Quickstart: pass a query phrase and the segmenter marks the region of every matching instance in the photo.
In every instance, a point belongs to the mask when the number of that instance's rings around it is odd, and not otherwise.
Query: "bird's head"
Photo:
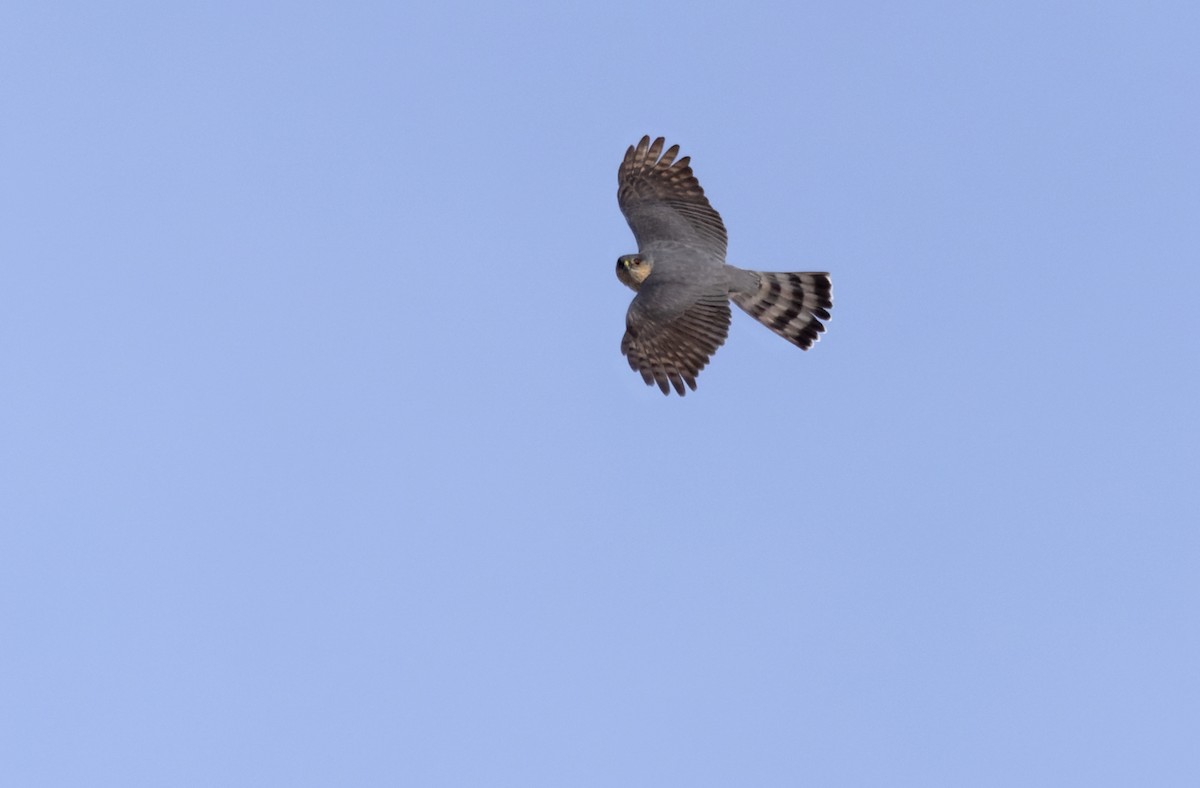
[[[652,262],[648,257],[642,254],[628,254],[618,258],[616,269],[618,279],[635,291],[639,290],[641,285],[651,272]]]

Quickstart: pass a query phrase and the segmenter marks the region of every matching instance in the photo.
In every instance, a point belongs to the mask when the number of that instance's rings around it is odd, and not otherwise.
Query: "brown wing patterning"
[[[669,322],[660,323],[638,309],[637,299],[632,303],[627,319],[627,330],[622,341],[621,349],[632,369],[639,372],[648,385],[657,384],[665,395],[673,388],[681,397],[686,391],[685,386],[696,390],[696,376],[707,364],[711,356],[724,342],[727,336],[731,315],[727,297],[722,294],[702,297]]]
[[[662,152],[665,140],[660,137],[651,142],[647,135],[635,146],[630,146],[619,169],[618,201],[641,249],[656,241],[689,241],[711,250],[723,258],[727,244],[727,235],[719,214],[709,203],[690,166],[690,157],[677,159],[679,147],[675,145]]]

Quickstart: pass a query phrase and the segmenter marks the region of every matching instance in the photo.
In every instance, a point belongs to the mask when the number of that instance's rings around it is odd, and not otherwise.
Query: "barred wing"
[[[632,369],[640,373],[648,385],[656,385],[667,395],[672,387],[682,397],[686,392],[685,385],[696,390],[696,377],[727,338],[731,315],[728,297],[725,293],[704,295],[675,309],[664,308],[663,301],[670,298],[669,285],[655,287],[648,281],[632,302],[627,314],[627,330],[622,340],[621,349]]]
[[[724,258],[727,244],[727,234],[720,216],[708,201],[689,164],[690,157],[678,158],[679,146],[672,146],[663,153],[664,139],[660,137],[651,142],[647,135],[635,146],[630,146],[619,169],[618,202],[641,250],[658,240],[690,243]]]

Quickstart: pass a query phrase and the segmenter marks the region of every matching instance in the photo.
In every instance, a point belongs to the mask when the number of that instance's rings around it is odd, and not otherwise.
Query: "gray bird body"
[[[618,203],[638,243],[638,254],[621,256],[617,266],[618,278],[637,292],[628,310],[622,352],[648,385],[658,385],[665,395],[673,389],[682,396],[686,386],[696,390],[696,377],[726,338],[731,317],[730,300],[793,344],[807,350],[818,338],[832,305],[829,275],[823,272],[777,273],[746,270],[726,263],[727,234],[719,215],[709,204],[685,157],[677,160],[678,145],[663,151],[663,137],[651,142],[648,136],[629,148],[619,169]]]

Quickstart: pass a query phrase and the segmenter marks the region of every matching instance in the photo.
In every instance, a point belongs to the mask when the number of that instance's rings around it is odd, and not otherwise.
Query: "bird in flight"
[[[690,157],[678,158],[677,144],[664,151],[665,139],[645,137],[628,149],[618,171],[618,203],[637,241],[638,253],[619,256],[616,268],[617,278],[637,293],[629,306],[621,349],[632,369],[640,373],[648,385],[657,385],[665,395],[673,389],[681,396],[696,388],[696,377],[727,338],[731,318],[730,301],[788,341],[806,351],[817,341],[832,308],[830,276],[823,272],[775,273],[743,269],[726,263],[727,233],[718,212],[710,205],[690,166]]]

